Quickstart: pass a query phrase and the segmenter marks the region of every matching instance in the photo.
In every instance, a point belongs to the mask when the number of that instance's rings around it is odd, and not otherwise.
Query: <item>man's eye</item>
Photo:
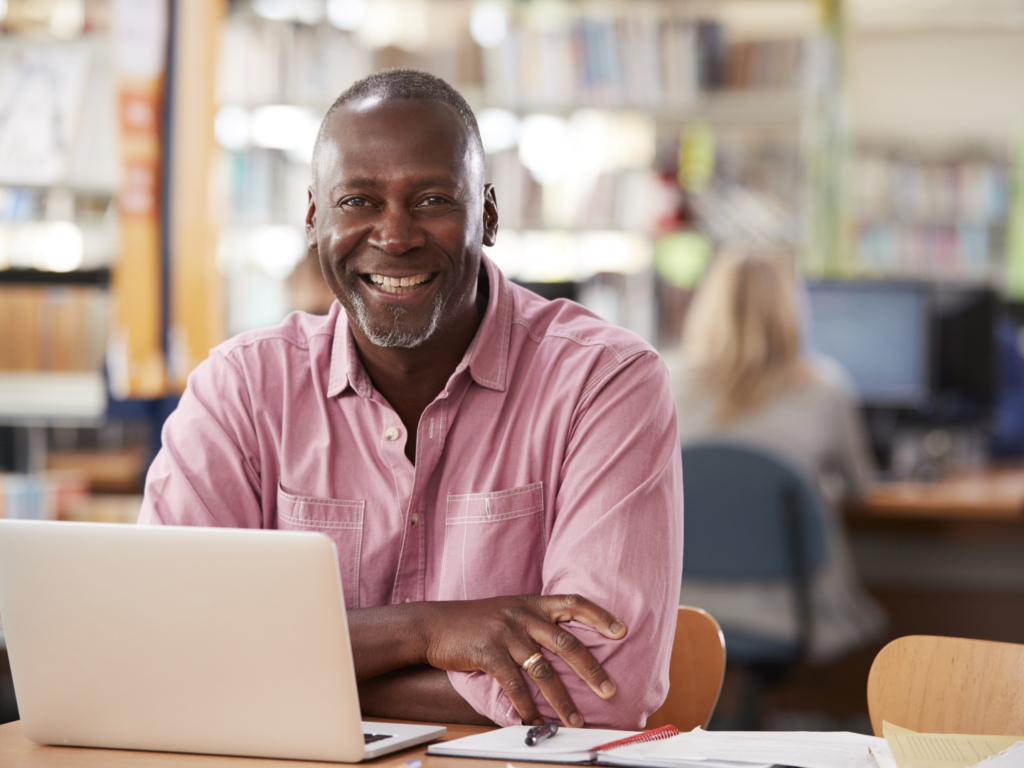
[[[355,196],[344,199],[341,203],[342,206],[355,207],[364,207],[370,204],[365,197]]]
[[[434,207],[447,204],[448,200],[445,198],[438,196],[429,196],[422,201],[419,205],[426,207]]]

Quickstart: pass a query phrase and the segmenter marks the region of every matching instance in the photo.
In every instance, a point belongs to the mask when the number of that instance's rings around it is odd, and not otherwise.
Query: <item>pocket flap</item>
[[[278,491],[278,516],[292,525],[320,529],[361,529],[365,504],[365,500],[337,500],[294,495],[286,492],[280,485]]]
[[[448,494],[446,524],[450,525],[495,522],[533,514],[544,509],[543,490],[543,482],[538,482],[509,490],[484,493],[460,494]]]

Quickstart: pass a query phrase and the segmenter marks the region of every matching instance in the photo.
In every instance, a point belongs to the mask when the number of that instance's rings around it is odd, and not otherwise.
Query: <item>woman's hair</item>
[[[747,255],[724,255],[716,259],[694,299],[686,320],[682,348],[687,364],[694,372],[703,394],[713,393],[718,400],[715,420],[722,425],[756,409],[787,389],[801,386],[812,378],[811,369],[802,357],[793,278],[774,257]]]

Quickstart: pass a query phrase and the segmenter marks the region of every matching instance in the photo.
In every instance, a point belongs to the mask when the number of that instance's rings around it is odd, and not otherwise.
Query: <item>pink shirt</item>
[[[589,726],[639,729],[666,696],[682,564],[683,496],[675,407],[665,366],[650,345],[568,301],[549,302],[510,282],[486,259],[490,288],[488,307],[476,336],[443,391],[424,411],[418,427],[415,466],[405,456],[406,429],[389,403],[373,387],[355,347],[345,315],[336,301],[327,317],[294,313],[276,327],[243,334],[220,345],[189,377],[188,388],[163,430],[163,446],[148,474],[140,523],[292,529],[324,532],[336,542],[347,608],[424,601],[475,599],[501,595],[579,593],[610,611],[629,627],[626,639],[614,642],[575,622],[565,625],[588,646],[619,686],[614,698],[602,701],[557,657],[553,662]],[[519,717],[497,682],[483,672],[451,672],[451,683],[476,710],[501,725],[519,724]],[[535,687],[534,696],[542,715],[556,717]]]

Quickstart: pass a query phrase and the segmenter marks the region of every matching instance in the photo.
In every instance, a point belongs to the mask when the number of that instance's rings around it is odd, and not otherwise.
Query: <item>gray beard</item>
[[[435,295],[429,322],[418,332],[402,331],[397,327],[407,312],[401,305],[387,308],[395,322],[388,328],[375,327],[371,325],[369,314],[364,301],[358,293],[352,292],[351,299],[353,311],[351,315],[366,338],[374,345],[383,348],[396,348],[411,349],[421,346],[435,334],[440,327],[444,300],[440,292]]]

